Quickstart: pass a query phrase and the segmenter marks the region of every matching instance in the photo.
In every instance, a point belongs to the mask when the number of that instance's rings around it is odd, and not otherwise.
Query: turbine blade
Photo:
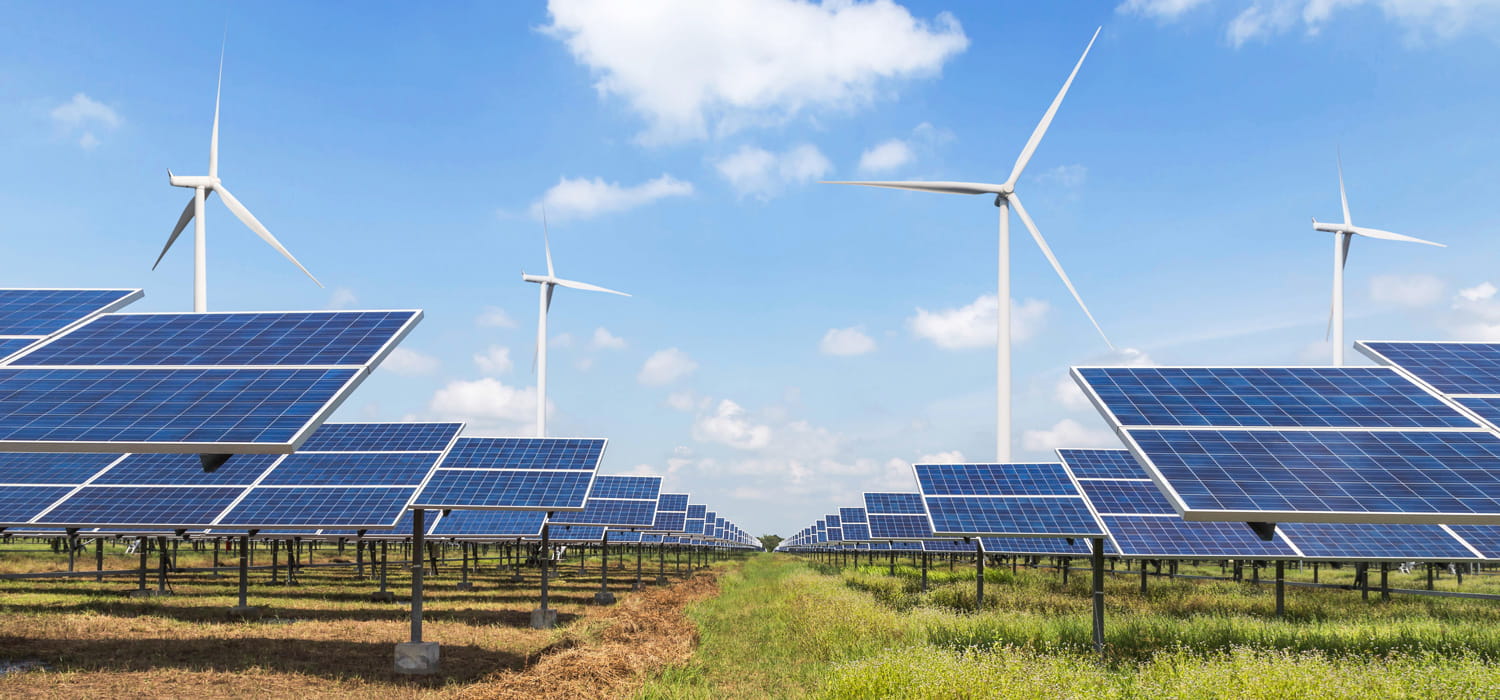
[[[558,278],[555,278],[555,284],[566,287],[583,290],[602,292],[630,297],[631,295],[623,292],[617,291],[586,283]]]
[[[225,188],[220,186],[213,188],[219,192],[224,203],[231,211],[238,218],[264,241],[279,252],[301,270],[320,287],[324,286],[253,216],[250,211]]]
[[[555,285],[548,282],[545,286],[545,310],[550,312],[550,306],[552,302],[553,294],[555,289]]]
[[[1341,151],[1338,155],[1338,170],[1341,200],[1342,207],[1344,218],[1344,224],[1347,226],[1352,226],[1352,220],[1346,192],[1342,170],[1341,155]]]
[[[1021,203],[1016,196],[1012,195],[1009,200],[1024,224],[1060,278],[1103,339],[1110,350],[1114,348],[1095,318],[1094,318],[1064,270]],[[1009,300],[1000,300],[1000,303],[1009,303]]]
[[[943,181],[822,181],[823,184],[843,184],[929,192],[973,195],[978,194],[999,194],[1005,191],[1002,185],[983,183]]]
[[[1086,57],[1102,28],[1100,26],[1094,34],[1077,63],[1032,134],[1017,160],[1010,175],[1006,181],[1006,185],[1013,188],[1019,177],[1031,158],[1048,128]]]
[[[544,248],[546,256],[547,268],[547,273],[549,277],[555,276],[552,258],[550,251],[550,238],[545,209],[544,207],[542,211],[544,226]]]
[[[151,268],[155,270],[169,249],[173,245],[187,225],[193,218],[195,214],[195,201],[196,197],[189,200],[176,225],[171,233],[158,258]]]
[[[217,177],[218,169],[218,155],[220,108],[220,99],[222,88],[222,73],[224,54],[224,49],[221,43],[221,58],[219,68],[218,84],[216,90],[215,111],[211,136],[209,163],[209,177]]]
[[[1440,247],[1445,247],[1447,245],[1383,230],[1356,226],[1350,227],[1353,233],[1373,238],[1398,241],[1418,243]]]

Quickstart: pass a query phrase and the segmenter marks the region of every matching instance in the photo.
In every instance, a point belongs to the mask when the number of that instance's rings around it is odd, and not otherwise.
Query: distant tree
[[[764,548],[768,551],[774,550],[783,540],[781,536],[773,534],[766,534],[768,535],[763,535],[758,538]]]

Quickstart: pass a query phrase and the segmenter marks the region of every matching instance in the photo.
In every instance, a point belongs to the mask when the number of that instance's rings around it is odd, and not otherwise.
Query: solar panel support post
[[[985,556],[982,540],[974,537],[976,557],[976,612],[983,609]]]
[[[1426,578],[1427,590],[1434,590],[1434,565],[1430,562],[1426,564]]]
[[[521,583],[523,579],[521,571],[522,563],[521,557],[522,545],[521,537],[517,537],[512,545],[507,546],[510,556],[512,574],[511,583]]]
[[[1277,559],[1275,569],[1275,615],[1278,617],[1283,617],[1285,613],[1285,604],[1284,599],[1285,589],[1284,566],[1285,562]]]
[[[77,543],[77,532],[76,528],[69,528],[67,531],[68,561],[68,570],[70,573],[75,571]]]
[[[659,570],[656,584],[663,586],[667,584],[667,579],[665,573],[665,543],[659,543],[657,548],[659,557]]]
[[[413,512],[413,555],[410,560],[412,580],[411,615],[411,642],[397,644],[395,650],[395,669],[398,674],[409,675],[429,675],[438,672],[440,650],[437,642],[422,642],[422,606],[423,580],[426,564],[421,558],[424,547],[425,511],[416,508]]]
[[[636,544],[636,576],[632,591],[639,591],[643,589],[642,570],[642,554],[643,546],[642,542],[638,540]]]
[[[1319,563],[1315,561],[1312,564],[1313,582],[1318,584],[1319,580]]]
[[[1356,578],[1361,590],[1362,600],[1368,601],[1369,597],[1369,590],[1367,572],[1367,564],[1361,562],[1356,565]]]
[[[158,584],[157,595],[162,596],[167,595],[167,579],[169,559],[166,536],[159,537],[159,551]]]
[[[213,552],[212,563],[213,569],[211,576],[215,578],[219,577],[220,557],[220,551],[222,540],[216,539],[211,540]]]
[[[459,544],[461,552],[461,580],[457,585],[457,590],[473,590],[473,584],[469,581],[470,555],[470,543],[460,541]],[[477,569],[477,550],[474,554],[475,564]]]
[[[549,538],[550,524],[544,522],[541,532],[541,546],[539,552],[539,561],[541,569],[541,591],[539,608],[531,612],[530,626],[534,629],[551,629],[556,626],[557,618],[556,611],[548,607],[548,596],[549,590],[547,565],[550,558],[550,549]],[[549,519],[553,514],[548,513]]]
[[[1092,596],[1093,632],[1093,639],[1096,652],[1103,656],[1105,651],[1104,626],[1104,575],[1105,569],[1104,542],[1103,538],[1092,538],[1093,592]]]
[[[388,590],[388,566],[389,540],[381,540],[379,547],[379,590],[371,595],[372,602],[394,602],[394,594]],[[374,561],[371,565],[373,575]]]
[[[95,537],[95,544],[96,570],[96,582],[102,582],[103,578],[102,573],[103,569],[104,547],[104,537]]]
[[[928,571],[929,557],[928,553],[923,552],[921,556],[921,591],[925,593],[928,591]]]
[[[1381,601],[1390,601],[1390,590],[1388,584],[1389,563],[1382,561],[1380,564],[1380,579]]]
[[[599,605],[609,605],[615,603],[615,596],[608,589],[608,574],[607,561],[609,541],[609,532],[606,528],[603,534],[600,550],[601,554],[601,565],[600,588],[594,596],[594,602]]]
[[[1143,560],[1139,562],[1139,582],[1140,594],[1143,596],[1147,595],[1148,587],[1148,568],[1145,561]]]
[[[363,540],[357,537],[355,542],[356,556],[356,580],[365,580],[364,569],[364,550],[365,544]]]
[[[149,539],[144,537],[139,537],[136,541],[136,546],[139,556],[139,576],[138,589],[132,592],[132,595],[141,596],[149,595],[149,590],[147,586],[148,557],[149,547]]]
[[[280,583],[278,579],[279,561],[279,540],[272,538],[270,543],[272,556],[271,576],[270,585],[276,585]]]

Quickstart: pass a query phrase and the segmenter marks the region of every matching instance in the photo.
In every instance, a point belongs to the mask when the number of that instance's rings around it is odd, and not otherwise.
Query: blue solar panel
[[[600,499],[590,498],[582,511],[559,512],[552,516],[550,522],[586,525],[597,525],[613,527],[651,527],[655,520],[655,500]]]
[[[538,536],[547,515],[539,511],[505,511],[501,510],[469,511],[456,510],[442,517],[433,530],[433,535],[459,537],[493,537],[500,538],[523,537],[529,538]]]
[[[413,532],[414,519],[411,510],[405,510],[394,525],[388,528],[380,528],[374,527],[350,529],[335,529],[327,528],[319,530],[319,535],[326,537],[355,537],[361,529],[366,532],[366,537],[380,539],[400,539],[409,538]],[[426,534],[431,535],[444,518],[439,514],[427,513],[424,520]]]
[[[118,443],[208,443],[212,448],[260,443],[289,443],[327,409],[328,403],[351,388],[359,369],[22,369],[0,368],[0,442],[6,451],[65,447],[71,450],[111,451],[122,448]]]
[[[689,518],[681,531],[684,533],[693,534],[701,534],[704,526],[705,521],[701,519],[693,519]]]
[[[864,508],[845,507],[840,509],[840,516],[844,525],[866,523],[866,512]]]
[[[1075,368],[1121,426],[1305,427],[1405,427],[1410,428],[1473,427],[1474,423],[1433,395],[1390,369],[1310,367],[1288,368],[1124,368]]]
[[[570,438],[459,438],[442,464],[443,468],[462,469],[506,468],[511,469],[582,470],[591,472],[597,469],[605,446],[605,440]]]
[[[864,494],[867,516],[872,516],[876,514],[886,514],[925,515],[926,511],[922,502],[921,493],[895,493],[875,492]]]
[[[170,527],[206,527],[244,492],[244,488],[138,486],[89,486],[83,488],[37,519],[36,525],[60,525],[109,523],[117,526],[132,525]]]
[[[421,315],[415,311],[368,312],[364,311],[330,312],[123,314],[104,315],[12,361],[12,366],[167,366],[364,365],[372,362]]]
[[[1126,449],[1058,449],[1058,453],[1061,459],[1078,478],[1139,479],[1147,476],[1144,469]]]
[[[868,524],[871,540],[884,540],[893,539],[906,540],[927,539],[933,537],[930,523],[925,515],[885,515],[869,514],[868,519]]]
[[[689,494],[675,494],[665,493],[660,495],[658,502],[658,511],[685,512],[688,510]]]
[[[687,511],[687,515],[688,519],[693,520],[695,519],[700,520],[706,518],[706,506],[698,504],[689,504]]]
[[[204,472],[197,454],[130,454],[91,483],[102,485],[231,486],[249,486],[262,476],[282,456],[276,455],[244,454],[232,456],[213,472]]]
[[[454,470],[438,469],[412,503],[413,508],[441,509],[488,508],[550,510],[577,509],[583,506],[593,474],[586,471],[562,470]]]
[[[685,514],[682,512],[670,512],[658,510],[651,529],[662,532],[679,532],[683,530],[686,524]]]
[[[1453,525],[1448,527],[1456,534],[1487,558],[1492,559],[1500,559],[1500,526],[1488,525]]]
[[[1169,558],[1190,557],[1241,557],[1275,559],[1290,559],[1299,556],[1279,536],[1271,541],[1262,541],[1246,524],[1230,522],[1189,522],[1176,517],[1102,515],[1106,528],[1124,556]]]
[[[956,495],[1075,495],[1077,490],[1059,463],[1043,464],[964,464],[948,465],[919,464],[914,466],[923,496]]]
[[[934,533],[942,534],[966,534],[1006,536],[1101,536],[1105,534],[1080,497],[993,497],[949,496],[927,498]]]
[[[1068,538],[1056,537],[983,537],[985,552],[1024,555],[1044,555],[1087,556],[1092,553],[1089,538],[1074,538],[1070,544]],[[1105,552],[1108,556],[1118,554],[1110,542],[1106,539]]]
[[[1454,400],[1472,411],[1482,419],[1500,430],[1500,397],[1459,397]]]
[[[321,426],[303,443],[297,452],[407,452],[440,451],[446,449],[463,427],[463,423],[329,423]]]
[[[974,553],[977,549],[977,545],[974,541],[966,542],[958,540],[925,540],[920,543],[924,551],[928,552],[945,553]]]
[[[593,542],[602,540],[606,528],[602,527],[553,524],[549,523],[548,528],[549,538],[554,541],[574,541]]]
[[[0,453],[0,484],[46,484],[75,485],[84,483],[104,468],[120,459],[123,455],[90,453]]]
[[[1153,483],[1148,480],[1080,480],[1080,485],[1086,497],[1099,515],[1114,514],[1141,515],[1177,515],[1176,511],[1167,499]]]
[[[658,499],[661,485],[661,477],[651,476],[606,476],[602,475],[597,477],[589,493],[589,499],[605,498],[610,499],[648,499],[654,502]]]
[[[1356,348],[1380,363],[1400,367],[1444,394],[1500,394],[1500,344],[1445,342],[1376,342],[1364,341],[1356,343]]]
[[[52,334],[80,320],[121,307],[142,296],[140,290],[110,289],[0,289],[0,335],[21,335],[40,336]]]
[[[73,487],[65,486],[14,486],[0,489],[0,522],[21,523],[28,522],[41,512],[72,491]]]
[[[15,338],[0,338],[0,359],[17,352],[37,342],[37,339]]]
[[[1277,527],[1307,558],[1354,559],[1429,560],[1477,559],[1478,557],[1439,525],[1420,524],[1326,523],[1280,523]]]
[[[305,454],[300,452],[285,457],[262,481],[263,485],[354,486],[419,486],[433,468],[436,461],[436,453],[315,453]]]
[[[1478,515],[1500,513],[1500,437],[1487,432],[1441,432],[1129,430],[1129,436],[1182,499],[1190,518],[1194,511],[1224,511],[1270,517],[1286,514],[1305,519],[1311,513],[1347,521],[1351,514],[1368,513],[1383,519],[1442,519],[1451,522],[1474,522]]]
[[[247,496],[225,514],[218,524],[227,527],[285,526],[375,527],[392,525],[399,518],[414,489],[374,487],[354,488],[327,487],[311,488],[288,487],[252,488]]]
[[[864,523],[849,523],[845,522],[842,527],[843,539],[847,541],[866,541],[871,539],[871,535],[869,525]]]
[[[839,515],[826,515],[824,521],[827,526],[832,527],[841,527],[842,524]]]

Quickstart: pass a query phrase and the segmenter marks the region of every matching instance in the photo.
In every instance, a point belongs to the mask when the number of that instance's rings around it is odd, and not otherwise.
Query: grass
[[[1086,576],[1074,575],[1066,587],[1054,571],[988,569],[985,610],[974,612],[972,569],[929,571],[930,592],[922,593],[916,570],[899,567],[895,577],[883,566],[836,569],[780,555],[763,555],[721,580],[721,596],[690,608],[689,615],[699,625],[702,644],[691,663],[669,669],[639,693],[645,698],[776,697],[866,698],[871,697],[955,698],[1008,696],[1020,692],[1067,698],[1146,698],[1427,697],[1457,694],[1467,697],[1500,697],[1500,606],[1493,601],[1398,596],[1389,601],[1362,601],[1357,591],[1289,588],[1287,618],[1276,618],[1269,586],[1188,580],[1152,580],[1148,593],[1141,596],[1135,576],[1107,577],[1107,661],[1092,653]],[[1465,577],[1464,590],[1494,589],[1493,577]],[[1182,571],[1218,574],[1218,566]],[[1350,575],[1324,570],[1321,580]]]

